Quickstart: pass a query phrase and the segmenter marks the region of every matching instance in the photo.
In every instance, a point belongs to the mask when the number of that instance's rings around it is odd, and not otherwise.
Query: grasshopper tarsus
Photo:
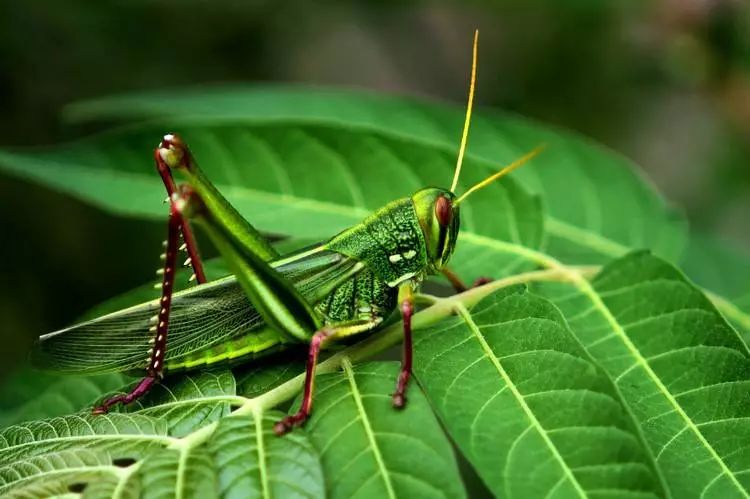
[[[494,279],[489,277],[483,276],[482,276],[478,278],[473,282],[471,287],[474,288],[482,286],[489,283],[493,282]]]
[[[478,287],[493,281],[493,279],[485,276],[481,276],[474,280],[471,286],[466,285],[464,281],[454,272],[446,267],[441,269],[441,273],[449,280],[456,293],[461,293],[473,288]]]
[[[107,414],[111,407],[119,404],[126,405],[136,400],[146,394],[151,389],[158,379],[156,376],[147,376],[141,380],[137,386],[130,392],[126,394],[113,397],[106,400],[100,405],[93,408],[92,411],[92,415],[98,415]]]
[[[401,392],[397,392],[392,394],[392,404],[394,408],[398,409],[402,409],[405,407],[407,399],[406,398],[405,393]]]
[[[302,426],[306,421],[309,415],[310,414],[303,414],[302,412],[298,412],[298,413],[284,418],[276,423],[273,428],[274,432],[277,436],[282,436],[294,429],[296,427]]]
[[[94,407],[91,412],[92,415],[103,415],[108,413],[108,409],[102,406],[97,406],[99,407]]]

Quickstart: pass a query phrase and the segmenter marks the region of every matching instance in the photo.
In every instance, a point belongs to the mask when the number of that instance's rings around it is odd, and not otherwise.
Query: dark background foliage
[[[4,0],[0,2],[0,146],[37,146],[74,138],[94,130],[66,124],[60,113],[70,101],[129,91],[231,82],[273,81],[352,86],[464,102],[473,27],[481,29],[478,105],[503,108],[579,131],[620,151],[637,161],[669,199],[684,208],[697,231],[713,231],[739,247],[750,248],[747,214],[750,210],[750,6],[739,0],[576,1],[536,0],[532,1],[290,2],[223,0],[148,1]],[[111,217],[69,198],[4,176],[0,180],[0,258],[3,263],[0,298],[2,373],[21,359],[35,335],[63,325],[97,302],[153,278],[163,225]]]

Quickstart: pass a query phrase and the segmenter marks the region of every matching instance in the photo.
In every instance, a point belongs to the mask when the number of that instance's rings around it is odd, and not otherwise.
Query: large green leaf
[[[114,410],[125,410],[154,417],[167,424],[170,434],[174,436],[184,436],[204,425],[216,421],[229,413],[231,404],[242,404],[242,399],[236,396],[235,376],[229,371],[212,371],[170,378],[167,382],[156,385],[146,396],[124,409],[119,407]],[[135,388],[135,383],[125,387],[120,393],[125,393]],[[110,393],[105,397],[111,397],[116,393]]]
[[[500,497],[593,497],[608,494],[612,497],[658,497],[664,494],[652,457],[646,452],[636,426],[622,404],[618,393],[605,373],[593,362],[567,327],[559,311],[548,301],[524,292],[524,287],[515,287],[489,296],[471,309],[462,308],[457,317],[432,327],[420,334],[416,347],[416,375],[450,433],[492,491]]]
[[[68,492],[71,485],[82,480],[99,480],[118,475],[121,471],[112,464],[109,456],[105,453],[93,451],[85,448],[75,449],[49,453],[45,455],[16,460],[0,467],[0,495],[5,498],[20,498],[47,497]]]
[[[163,218],[162,188],[151,163],[151,150],[166,130],[177,130],[188,139],[199,162],[218,186],[248,219],[264,231],[320,240],[358,222],[373,209],[426,185],[447,185],[452,174],[462,117],[461,108],[395,97],[336,90],[257,87],[159,93],[94,101],[73,107],[72,115],[79,119],[104,118],[159,118],[147,125],[132,126],[54,149],[22,152],[0,151],[0,169],[61,190],[116,213]],[[482,275],[503,276],[546,263],[537,251],[567,264],[598,265],[633,249],[648,248],[671,261],[678,262],[685,240],[684,221],[675,215],[627,160],[589,141],[560,130],[549,130],[517,117],[481,111],[476,113],[459,191],[540,143],[549,145],[546,151],[514,176],[475,195],[462,209],[462,236],[453,262],[469,280]],[[723,311],[750,320],[747,303],[736,305],[712,288]]]
[[[63,493],[74,488],[85,489],[88,497],[105,497],[137,494],[142,497],[249,497],[321,497],[324,486],[318,455],[302,429],[287,438],[277,438],[272,432],[272,423],[282,416],[278,412],[264,415],[261,408],[247,416],[235,415],[228,417],[229,407],[248,403],[249,399],[235,395],[235,379],[231,372],[223,371],[178,377],[160,385],[145,398],[127,409],[128,413],[114,413],[104,416],[88,416],[86,407],[80,415],[53,418],[16,424],[0,432],[0,495],[30,497]],[[64,399],[70,394],[60,393],[59,398]]]
[[[173,439],[167,435],[167,429],[164,423],[156,419],[140,415],[112,414],[98,417],[83,415],[67,416],[23,423],[11,426],[0,432],[0,462],[4,465],[20,460],[55,454],[61,451],[83,447],[97,450],[106,451],[115,456],[133,458],[143,457],[156,447],[171,443]]]
[[[110,374],[94,376],[63,376],[35,371],[27,367],[6,379],[0,389],[0,427],[24,421],[65,415],[77,411],[97,398],[103,393],[120,388],[128,378],[119,374]]]
[[[324,480],[318,455],[308,438],[303,432],[296,432],[283,438],[278,438],[272,431],[273,424],[281,418],[281,413],[272,413],[262,418],[240,417],[226,418],[222,420],[208,445],[208,449],[220,470],[218,477],[220,495],[224,497],[323,497]],[[250,454],[245,450],[251,448]]]
[[[399,323],[323,362],[323,372],[337,372],[322,378],[309,434],[300,430],[289,440],[271,438],[268,410],[293,397],[301,387],[300,364],[288,363],[174,377],[138,405],[102,418],[82,414],[20,423],[0,432],[0,470],[9,466],[5,491],[22,494],[27,487],[50,494],[74,493],[87,483],[84,494],[93,497],[128,494],[231,495],[349,495],[376,490],[392,495],[464,495],[449,444],[428,409],[433,407],[461,450],[494,493],[529,496],[592,497],[668,495],[746,496],[746,348],[700,291],[664,262],[641,254],[615,262],[591,283],[575,265],[599,265],[634,248],[646,247],[675,262],[683,247],[683,225],[625,159],[563,131],[549,131],[518,118],[479,112],[475,121],[462,180],[463,189],[542,141],[549,147],[532,165],[470,198],[462,208],[462,234],[452,263],[466,279],[485,274],[508,279],[437,303],[415,317],[415,327],[433,326],[424,342],[417,331],[417,370],[432,404],[413,386],[407,411],[395,414],[387,404],[396,368],[389,364],[347,367],[398,341]],[[243,89],[203,95],[185,93],[96,103],[77,108],[78,116],[160,117],[158,121],[123,128],[64,146],[38,151],[0,152],[0,169],[67,192],[116,213],[163,218],[162,188],[150,162],[152,147],[165,131],[175,129],[185,136],[207,173],[247,217],[262,230],[302,238],[324,238],[355,223],[377,206],[427,185],[446,185],[451,177],[462,112],[459,108],[366,94],[290,89]],[[570,331],[549,302],[516,291],[494,292],[508,283],[542,279],[564,281],[537,289],[559,306],[571,327]],[[740,293],[695,274],[700,283],[713,288],[723,312],[748,315]],[[33,462],[42,472],[17,473],[14,462]],[[66,402],[86,411],[89,395]],[[303,487],[289,487],[289,477],[305,482]],[[469,338],[453,350],[456,336]],[[72,455],[84,447],[93,455]]]
[[[652,189],[634,172],[632,163],[613,153],[561,130],[550,132],[517,117],[479,111],[474,114],[468,156],[487,165],[497,165],[541,143],[547,143],[551,150],[536,162],[537,166],[519,175],[525,186],[543,195],[549,212],[548,227],[551,245],[560,251],[583,258],[590,264],[593,259],[620,255],[629,248],[647,246],[667,256],[676,256],[682,244],[681,228]],[[241,87],[161,92],[95,100],[70,107],[68,116],[76,120],[119,119],[172,116],[172,124],[186,117],[196,117],[199,123],[216,124],[228,121],[260,125],[278,123],[293,127],[312,123],[330,126],[348,134],[355,127],[366,138],[352,145],[358,162],[376,166],[368,175],[355,170],[354,181],[371,189],[377,185],[376,203],[381,203],[394,198],[394,192],[383,189],[383,185],[394,179],[411,182],[402,170],[390,178],[391,164],[406,160],[386,142],[379,144],[381,137],[394,138],[402,142],[448,153],[453,160],[464,112],[459,108],[397,97],[349,91],[276,86],[272,87]],[[427,183],[446,185],[451,175],[452,160],[446,165],[433,171]],[[292,175],[288,187],[296,190],[298,179]],[[344,163],[352,163],[347,157],[342,157]],[[497,203],[491,213],[503,205]],[[318,163],[313,157],[309,164]],[[250,159],[252,164],[262,160]]]
[[[456,498],[465,496],[452,450],[423,395],[415,385],[410,391],[408,406],[404,411],[393,410],[390,396],[398,373],[398,365],[394,363],[368,363],[354,368],[344,363],[344,372],[320,376],[315,409],[307,426],[312,442],[320,452],[323,468],[329,478],[326,485],[328,494],[332,498],[407,497],[443,497]]]
[[[142,97],[92,106],[85,109],[139,110],[148,115],[173,114],[159,124],[130,128],[50,151],[33,153],[3,153],[0,164],[10,172],[53,186],[118,213],[162,217],[161,188],[152,168],[150,151],[165,130],[177,129],[189,140],[198,159],[213,180],[251,221],[264,230],[310,237],[327,237],[359,220],[371,210],[426,185],[447,185],[452,175],[462,116],[461,109],[399,98],[354,93],[289,89],[261,89],[218,92],[206,95],[185,93]],[[462,210],[466,236],[461,246],[466,261],[477,261],[475,272],[500,269],[495,250],[491,267],[484,257],[493,252],[495,239],[530,248],[544,247],[572,262],[599,263],[633,248],[647,246],[668,257],[676,258],[682,245],[682,228],[657,195],[620,156],[564,132],[550,132],[518,118],[478,112],[475,119],[461,185],[469,185],[539,143],[546,143],[549,149],[517,176],[526,188],[541,195],[548,211],[544,225],[537,202],[509,180],[478,195]],[[517,255],[503,262],[509,271],[521,264]]]
[[[579,340],[610,376],[636,419],[675,497],[748,497],[750,493],[750,455],[746,450],[750,435],[750,351],[734,329],[730,327],[708,299],[671,265],[641,251],[611,263],[591,282],[577,280],[575,292],[567,286],[546,283],[537,289],[552,299],[561,309]]]

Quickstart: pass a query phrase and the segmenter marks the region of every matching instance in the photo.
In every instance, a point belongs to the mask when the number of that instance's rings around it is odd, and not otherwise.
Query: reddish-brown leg
[[[101,405],[92,409],[92,414],[97,415],[106,414],[112,406],[119,403],[128,404],[146,394],[157,381],[157,378],[148,376],[142,379],[136,387],[132,391],[127,394],[114,397],[107,400]]]
[[[174,202],[171,201],[165,261],[163,270],[162,291],[159,306],[159,313],[152,318],[154,325],[148,330],[154,334],[152,339],[153,343],[147,362],[147,376],[130,393],[114,397],[107,400],[101,405],[93,409],[93,414],[104,414],[114,405],[119,403],[128,404],[145,394],[162,376],[164,357],[166,350],[167,335],[173,288],[176,270],[175,266],[177,257],[180,232],[183,218],[177,209]]]
[[[274,425],[274,432],[280,436],[301,425],[306,421],[310,414],[312,407],[313,388],[314,384],[315,370],[319,353],[325,341],[333,334],[333,330],[329,328],[324,328],[314,334],[310,344],[306,368],[306,374],[302,402],[299,410],[293,415],[287,416]]]
[[[473,282],[471,287],[473,288],[477,287],[493,282],[494,279],[489,277],[479,277]]]
[[[448,268],[443,268],[441,271],[451,284],[456,292],[459,293],[466,291],[471,288],[475,288],[493,281],[493,279],[488,277],[479,277],[473,282],[471,286],[467,286],[463,281],[458,275]]]
[[[404,407],[406,402],[405,392],[407,387],[408,382],[411,376],[412,366],[412,329],[411,325],[414,308],[413,299],[410,294],[401,302],[401,309],[404,335],[403,354],[400,372],[397,381],[396,389],[392,396],[393,406],[400,409]]]
[[[157,170],[165,186],[170,202],[177,191],[177,187],[174,181],[171,171],[162,156],[162,151],[171,147],[186,148],[179,137],[173,134],[166,134],[155,151],[154,156]],[[180,227],[189,260],[188,260],[193,269],[197,281],[200,285],[208,281],[207,280],[193,231],[189,221],[182,216],[180,222]],[[189,155],[186,155],[186,161],[189,161]]]

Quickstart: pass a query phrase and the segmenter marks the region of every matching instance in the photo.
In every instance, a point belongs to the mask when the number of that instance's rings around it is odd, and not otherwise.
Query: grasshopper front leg
[[[478,287],[493,281],[493,279],[488,277],[478,277],[470,286],[464,283],[464,282],[455,272],[445,266],[441,271],[441,272],[448,280],[451,284],[456,292],[457,293],[461,293],[475,287]]]

